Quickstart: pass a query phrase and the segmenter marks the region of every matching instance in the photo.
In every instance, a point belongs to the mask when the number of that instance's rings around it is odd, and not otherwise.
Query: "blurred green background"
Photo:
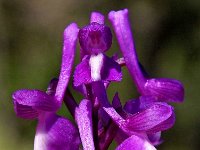
[[[164,143],[157,148],[160,150],[198,150],[200,145],[200,119],[199,115],[200,109],[200,0],[160,0],[156,1],[152,0],[84,0],[86,1],[78,0],[42,0],[38,1],[34,0],[0,0],[0,150],[24,150],[33,149],[33,142],[35,131],[36,121],[28,121],[16,117],[13,108],[11,94],[14,90],[25,88],[46,90],[48,83],[52,77],[58,77],[61,59],[62,41],[62,32],[67,25],[72,22],[76,22],[81,27],[88,23],[91,11],[99,11],[106,15],[111,10],[116,10],[128,8],[137,50],[141,62],[151,76],[156,77],[166,77],[179,79],[185,86],[185,102],[181,104],[174,104],[177,118],[175,126],[167,132],[163,133]],[[126,69],[123,69],[124,75],[123,81],[119,84],[113,83],[108,90],[110,100],[116,91],[119,91],[121,99],[124,101],[138,96],[135,87],[128,74]],[[112,49],[107,53],[110,56],[119,49],[115,38],[114,37]],[[68,113],[63,107],[60,112],[67,117]],[[73,92],[78,101],[82,98]],[[77,65],[79,57],[77,55],[76,63]]]

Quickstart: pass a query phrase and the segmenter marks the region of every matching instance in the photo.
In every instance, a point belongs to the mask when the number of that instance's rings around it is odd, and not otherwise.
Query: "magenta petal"
[[[104,55],[104,60],[103,65],[101,71],[101,76],[102,80],[106,82],[107,81],[121,81],[122,79],[122,74],[120,65],[115,61],[111,58],[108,57]]]
[[[156,150],[156,148],[146,140],[137,136],[133,135],[127,139],[116,148],[116,150]]]
[[[115,93],[114,97],[113,98],[112,105],[115,109],[122,108],[122,105],[119,98],[118,93]]]
[[[113,59],[108,57],[104,55],[103,56],[103,63],[100,74],[101,75],[101,79],[103,82],[114,81],[121,81],[122,79],[122,75],[121,68]],[[91,78],[91,68],[89,64],[89,58],[87,55],[82,61],[75,69],[74,75],[74,79],[73,83],[75,87],[79,86],[83,84],[88,84],[92,82],[93,80]]]
[[[132,114],[136,113],[140,111],[140,102],[137,98],[136,100],[134,99],[130,100],[129,100],[125,103],[124,108],[124,110],[128,113]]]
[[[55,94],[58,82],[58,79],[57,78],[53,78],[50,82],[47,89],[46,93],[49,95],[54,96]]]
[[[90,23],[95,22],[100,24],[104,24],[104,17],[101,13],[97,12],[92,12],[91,15],[90,19]]]
[[[97,100],[99,103],[101,107],[109,107],[110,105],[107,95],[106,90],[103,83],[100,81],[96,81],[98,82],[92,82],[92,85],[93,95]]]
[[[128,15],[128,10],[126,9],[118,11],[111,11],[108,16],[110,21],[111,22],[115,32],[120,48],[121,51],[123,55],[127,68],[129,71],[131,75],[131,76],[136,84],[137,88],[138,88],[139,92],[143,93],[144,87],[144,85],[146,81],[145,77],[143,75],[142,71],[141,71],[137,56],[133,40],[131,29],[129,22]]]
[[[40,114],[39,122],[37,128],[34,144],[34,150],[77,150],[79,149],[80,141],[78,130],[68,119],[58,116],[52,113],[45,113],[41,115]]]
[[[104,107],[103,108],[115,123],[120,127],[125,123],[125,121],[116,111],[113,107],[106,107],[108,108]]]
[[[31,106],[23,105],[19,104],[18,102],[14,100],[13,103],[14,101],[14,109],[17,116],[21,118],[28,119],[36,119],[38,116],[38,111],[33,109]]]
[[[12,96],[13,97],[13,101],[16,109],[17,109],[16,113],[18,114],[22,114],[27,112],[27,114],[31,112],[32,114],[33,112],[33,110],[52,111],[56,111],[59,107],[59,106],[54,98],[54,97],[51,96],[46,94],[46,93],[39,90],[28,90],[24,89],[26,90],[19,90],[14,92]],[[23,108],[22,106],[23,104]],[[19,112],[20,111],[22,112]]]
[[[145,109],[151,105],[152,105],[156,102],[158,102],[158,101],[155,97],[151,96],[140,96],[140,98],[139,99],[135,99],[127,101],[124,106],[124,110],[129,113],[132,114],[136,113]]]
[[[175,121],[175,115],[174,110],[169,118],[158,125],[154,127],[147,132],[152,133],[156,133],[157,132],[166,130],[170,128],[174,125]]]
[[[89,64],[89,59],[88,57],[84,59],[83,59],[81,63],[76,66],[74,73],[74,78],[73,83],[75,87],[79,86],[83,84],[87,84],[92,82],[91,77],[91,70]]]
[[[84,50],[86,54],[96,54],[107,51],[111,46],[112,42],[112,34],[110,28],[104,25],[105,24],[100,24],[96,22],[93,22],[86,26],[81,29],[80,30],[78,35],[79,39],[80,47],[81,45],[82,50]]]
[[[160,145],[163,141],[161,138],[161,132],[155,132],[157,133],[149,134],[148,133],[148,138],[153,145],[155,146]]]
[[[134,115],[128,117],[124,125],[124,129],[128,131],[139,132],[155,133],[156,132],[165,130],[171,127],[174,123],[174,119],[173,107],[164,103],[156,103],[154,104],[143,111],[140,112]]]
[[[55,96],[58,101],[60,102],[63,100],[64,94],[65,91],[69,81],[71,73],[74,60],[76,46],[76,42],[78,34],[79,29],[75,23],[71,23],[64,31],[64,39],[63,48],[62,61],[60,74]]]
[[[130,136],[121,129],[119,129],[118,128],[117,133],[115,137],[115,140],[118,145],[120,144]]]
[[[152,105],[157,102],[159,102],[158,98],[154,96],[140,96],[139,98],[140,106],[140,110],[141,110],[145,109],[151,105]]]
[[[149,79],[145,85],[145,89],[146,89],[148,95],[152,95],[159,98],[161,100],[169,102],[171,101],[174,102],[183,102],[184,98],[184,90],[183,86],[179,81],[171,79]]]
[[[78,125],[80,135],[83,147],[84,150],[93,150],[95,149],[94,145],[93,134],[92,115],[92,104],[90,100],[84,99],[83,99],[79,105],[79,106],[75,111],[75,118]]]

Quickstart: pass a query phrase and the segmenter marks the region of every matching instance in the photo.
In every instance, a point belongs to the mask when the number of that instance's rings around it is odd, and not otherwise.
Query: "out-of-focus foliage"
[[[175,105],[177,118],[175,126],[170,130],[163,134],[165,141],[158,149],[163,150],[194,150],[199,149],[200,131],[200,121],[199,117],[200,107],[200,14],[200,1],[196,0],[162,0],[157,1],[149,0],[127,0],[123,1],[109,0],[99,0],[95,1],[91,0],[84,1],[78,0],[42,0],[38,1],[30,0],[0,0],[0,120],[0,145],[1,149],[12,150],[32,149],[36,122],[23,120],[16,117],[13,108],[11,94],[14,90],[24,88],[35,88],[45,90],[50,79],[58,76],[61,59],[62,39],[62,33],[66,25],[72,22],[77,22],[81,27],[89,22],[89,16],[91,11],[99,11],[106,15],[111,10],[118,10],[128,7],[137,50],[141,62],[151,76],[174,78],[181,80],[185,86],[186,95],[184,104]],[[109,89],[109,99],[113,96],[116,91],[120,91],[120,96],[124,101],[138,96],[134,86],[130,80],[127,70],[123,70],[124,76],[122,83],[111,85]],[[115,38],[110,52],[107,53],[110,55],[119,50]],[[60,113],[67,116],[69,115],[64,106]],[[80,95],[75,95],[76,99],[80,100]],[[77,56],[76,63],[78,62],[79,57]]]

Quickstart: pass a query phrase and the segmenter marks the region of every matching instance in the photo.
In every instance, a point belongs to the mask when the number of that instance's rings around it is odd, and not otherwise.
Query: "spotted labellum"
[[[122,56],[122,58],[118,58],[115,54],[110,58],[106,53],[110,48],[112,44],[112,33],[110,28],[104,24],[105,18],[101,13],[95,12],[91,12],[90,23],[80,29],[75,23],[70,24],[64,31],[62,59],[59,79],[54,78],[50,82],[46,92],[35,89],[23,89],[15,91],[12,95],[15,113],[19,117],[31,120],[36,119],[38,123],[36,129],[34,144],[34,150],[77,150],[81,149],[86,150],[107,150],[113,141],[117,142],[116,150],[153,150],[164,141],[161,137],[161,133],[171,128],[175,122],[175,115],[173,106],[167,104],[170,102],[183,102],[184,96],[184,88],[180,81],[174,79],[162,78],[152,78],[146,75],[139,62],[135,48],[128,15],[128,10],[111,11],[108,15],[108,18],[112,26],[117,39]],[[126,101],[124,106],[122,106],[118,91],[114,96],[112,102],[108,99],[107,92],[108,86],[114,82],[120,82],[122,79],[122,66],[127,68],[140,96]],[[63,101],[73,118],[75,122],[72,122],[64,116],[59,116],[56,112],[61,108]],[[79,40],[80,48],[80,62],[75,65],[75,69],[72,73],[77,42]],[[75,100],[68,87],[72,86],[76,92],[82,93],[82,99],[79,104]],[[73,84],[69,86],[69,80],[73,76]]]

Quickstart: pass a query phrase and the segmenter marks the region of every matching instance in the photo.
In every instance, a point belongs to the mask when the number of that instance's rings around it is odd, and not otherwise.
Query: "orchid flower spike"
[[[89,93],[93,93],[93,97],[87,97],[87,99],[89,99],[93,101],[93,105],[94,104],[96,99],[100,105],[100,107],[105,106],[107,107],[110,106],[109,100],[108,100],[105,87],[104,88],[104,83],[111,81],[121,81],[122,77],[121,67],[120,66],[114,59],[110,58],[104,54],[111,46],[112,42],[112,36],[110,28],[108,26],[104,25],[104,16],[101,14],[97,12],[93,12],[91,15],[90,20],[90,24],[80,29],[78,37],[79,37],[79,41],[81,49],[82,58],[81,63],[77,65],[74,74],[74,85],[75,87],[82,86],[86,86],[86,87],[90,86],[91,88],[87,88],[87,92]],[[105,116],[107,116],[104,112],[100,113]],[[109,119],[103,119],[107,121],[105,121],[106,123]]]
[[[174,108],[166,103],[171,101],[176,102],[183,102],[184,90],[183,86],[179,81],[172,79],[166,79],[150,78],[146,76],[139,62],[134,45],[128,17],[128,9],[117,11],[111,11],[108,16],[111,22],[118,40],[123,57],[118,59],[116,55],[109,57],[105,53],[111,48],[112,42],[112,34],[110,28],[106,26],[104,16],[98,12],[92,12],[90,18],[90,23],[81,29],[74,23],[70,24],[64,31],[64,36],[61,67],[59,79],[54,79],[50,82],[46,92],[35,89],[24,89],[15,91],[12,96],[16,115],[22,118],[31,120],[35,119],[38,121],[34,143],[34,150],[93,150],[97,149],[104,150],[108,149],[114,139],[117,143],[116,150],[156,150],[155,146],[162,144],[161,133],[173,126],[175,122],[175,117]],[[116,92],[111,105],[107,95],[107,88],[110,83],[114,82],[118,82],[122,80],[122,66],[126,66],[141,96],[137,99],[128,100],[123,107],[117,93]],[[74,62],[77,38],[79,40],[81,61],[76,66],[73,75],[73,87],[83,94],[83,98],[78,105],[69,90],[68,86]],[[55,114],[61,106],[63,101],[74,119],[76,125],[66,118]]]
[[[81,56],[83,57],[82,61],[76,68],[74,74],[74,85],[75,87],[79,86],[83,84],[88,84],[97,81],[104,81],[102,82],[111,81],[121,81],[122,77],[121,68],[119,64],[114,61],[114,59],[108,57],[103,53],[105,52],[111,47],[112,41],[112,36],[110,28],[108,26],[104,25],[104,17],[102,14],[95,12],[94,11],[91,15],[90,24],[80,29],[79,34],[79,41],[81,48],[81,53],[85,55]]]

